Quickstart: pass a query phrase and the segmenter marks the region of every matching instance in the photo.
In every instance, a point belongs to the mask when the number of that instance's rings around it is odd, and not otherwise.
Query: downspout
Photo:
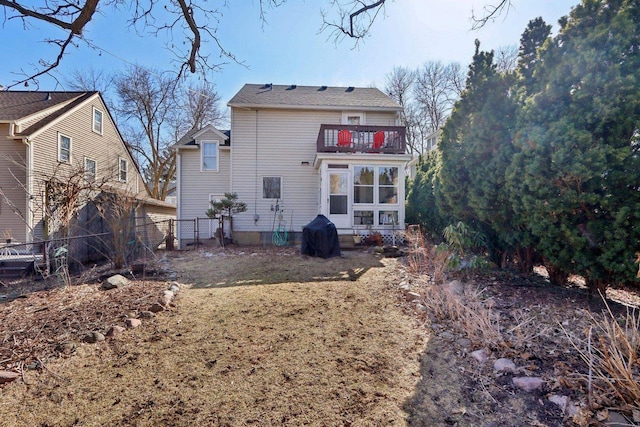
[[[256,226],[259,219],[259,216],[257,212],[258,187],[258,126],[258,109],[256,109],[255,114],[255,149],[254,178],[255,185],[254,196],[254,223]]]
[[[181,157],[180,153],[179,148],[176,148],[176,201],[177,205],[176,216],[177,220],[179,220],[182,218],[181,207],[182,206],[181,199],[181,183],[182,179],[181,174]],[[180,221],[178,221],[177,221],[175,225],[176,231],[176,237],[178,244],[178,249],[181,249],[181,232]]]
[[[27,146],[26,165],[26,213],[26,218],[27,222],[26,227],[26,242],[29,243],[33,241],[33,206],[34,202],[33,191],[33,168],[34,148],[32,143],[25,137],[22,142]]]

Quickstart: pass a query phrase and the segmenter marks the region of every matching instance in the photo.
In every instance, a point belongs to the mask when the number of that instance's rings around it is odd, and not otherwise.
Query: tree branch
[[[54,43],[59,45],[60,49],[56,59],[53,63],[47,64],[42,61],[41,60],[41,64],[45,64],[47,66],[38,72],[14,83],[8,86],[7,85],[7,90],[18,85],[25,84],[30,81],[35,81],[36,78],[40,76],[48,73],[59,65],[64,55],[69,44],[72,44],[72,40],[77,36],[71,32],[67,39],[63,41],[49,41],[50,43]]]
[[[485,15],[479,18],[472,11],[472,29],[477,30],[481,28],[485,25],[490,21],[494,21],[503,11],[506,7],[508,14],[508,10],[512,7],[511,0],[502,0],[496,5],[488,5],[483,8]]]
[[[354,34],[354,19],[359,15],[367,11],[368,10],[378,7],[384,4],[386,0],[380,0],[372,4],[363,6],[363,7],[356,11],[350,14],[350,32],[346,34],[353,38],[359,37]]]
[[[80,35],[85,26],[92,18],[96,10],[100,0],[87,0],[81,8],[71,3],[63,7],[73,7],[79,10],[79,15],[71,23],[54,17],[62,12],[63,6],[60,6],[50,14],[41,13],[23,6],[15,1],[4,0],[0,0],[0,5],[18,12],[23,18],[28,17],[47,22],[68,31],[75,35]],[[67,16],[65,12],[62,16]],[[73,15],[73,12],[67,15]]]
[[[194,36],[191,42],[191,50],[189,58],[187,62],[190,69],[191,73],[196,73],[196,58],[201,46],[201,36],[197,25],[193,17],[193,9],[186,4],[185,0],[177,0],[181,8],[183,16]]]

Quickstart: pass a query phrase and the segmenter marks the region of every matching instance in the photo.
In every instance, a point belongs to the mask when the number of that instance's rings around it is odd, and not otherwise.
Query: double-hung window
[[[86,157],[85,156],[84,162],[85,178],[88,182],[92,182],[95,181],[97,170],[97,166],[96,161],[90,158]]]
[[[64,163],[71,163],[71,146],[72,142],[71,138],[58,132],[58,161]]]
[[[282,177],[263,177],[263,199],[282,199]]]
[[[201,171],[218,171],[218,142],[204,141],[201,143],[202,153],[202,160]]]
[[[127,182],[128,174],[128,162],[125,158],[119,157],[118,162],[118,177],[119,181],[123,182]]]
[[[92,125],[93,132],[97,133],[102,135],[103,131],[103,112],[94,107],[93,110],[93,127]]]

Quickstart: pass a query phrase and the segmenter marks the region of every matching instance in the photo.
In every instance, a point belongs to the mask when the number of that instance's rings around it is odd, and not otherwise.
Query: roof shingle
[[[391,98],[376,88],[368,88],[313,86],[245,84],[240,90],[227,104],[232,107],[253,106],[284,108],[290,107],[295,108],[328,108],[335,107],[357,109],[355,108],[400,111],[401,107]]]
[[[27,117],[31,115],[69,101],[84,95],[88,94],[92,95],[97,92],[82,92],[30,91],[0,91],[0,121],[12,121]]]

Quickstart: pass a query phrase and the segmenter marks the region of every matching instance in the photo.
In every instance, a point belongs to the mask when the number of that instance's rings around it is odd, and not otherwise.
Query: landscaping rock
[[[138,319],[149,319],[155,317],[155,315],[153,312],[149,311],[141,311],[138,317],[140,318]]]
[[[102,333],[95,331],[87,334],[83,339],[84,342],[92,344],[98,342],[106,340],[105,339],[105,337]]]
[[[165,308],[162,304],[156,303],[152,305],[151,305],[148,310],[149,311],[153,313],[157,313],[165,310]]]
[[[514,362],[510,359],[506,358],[498,358],[494,363],[494,371],[501,372],[515,372],[516,368],[516,366]]]
[[[560,407],[561,411],[562,409],[563,414],[565,414],[570,400],[568,396],[560,395],[549,395],[548,400]]]
[[[130,282],[128,279],[121,275],[117,274],[110,277],[105,280],[102,284],[101,288],[104,290],[109,290],[114,289],[120,287],[127,286]]]
[[[15,372],[9,371],[0,370],[0,384],[7,383],[15,380],[19,378],[20,374]]]
[[[422,304],[418,303],[416,303],[416,310],[420,312],[427,312],[428,310],[428,308]]]
[[[473,351],[469,354],[480,363],[485,363],[489,356],[489,352],[485,349],[481,349]]]
[[[139,327],[141,324],[142,323],[141,320],[133,318],[129,318],[125,320],[125,324],[127,327],[132,329],[135,328]]]
[[[160,304],[165,307],[169,307],[172,302],[173,298],[166,296],[168,295],[163,295],[160,300]]]
[[[512,380],[514,385],[528,392],[530,392],[541,388],[545,381],[540,378],[536,377],[514,377]]]
[[[110,327],[106,334],[107,337],[111,337],[114,338],[118,336],[123,332],[125,331],[125,328],[124,328],[120,326],[114,326]]]
[[[397,258],[403,256],[404,254],[402,250],[396,246],[384,246],[383,249],[383,253],[386,257],[393,258]]]

